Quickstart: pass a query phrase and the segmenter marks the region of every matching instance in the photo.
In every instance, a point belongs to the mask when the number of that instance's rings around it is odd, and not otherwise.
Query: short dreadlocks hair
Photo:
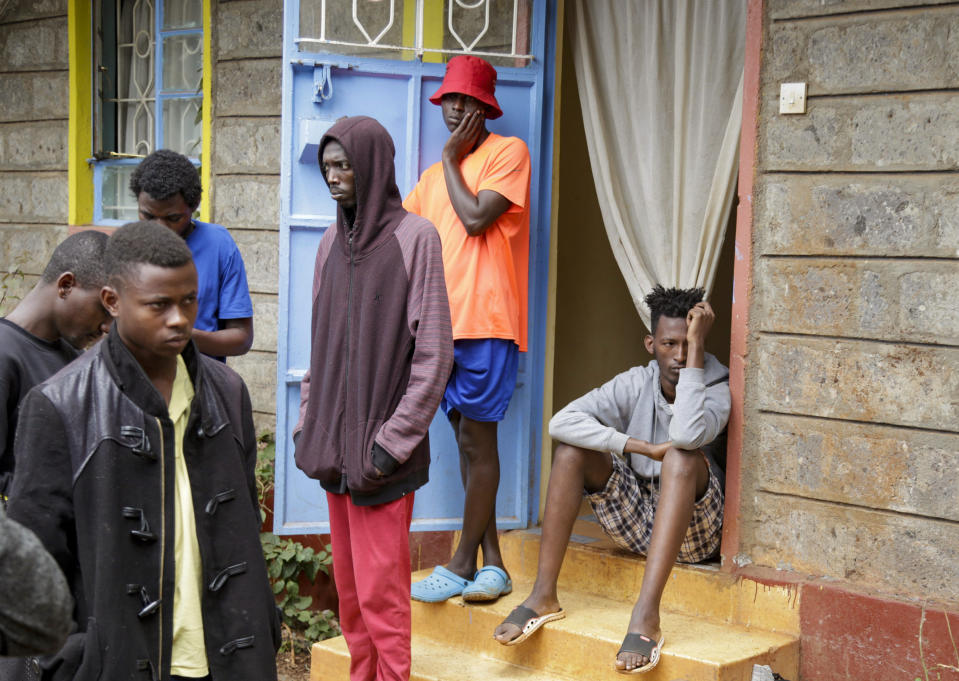
[[[663,316],[674,318],[681,318],[685,319],[690,309],[705,298],[705,292],[703,288],[693,288],[685,289],[671,288],[667,289],[658,283],[645,298],[645,302],[650,311],[651,319],[651,332],[655,334],[659,318]]]
[[[144,191],[155,200],[164,201],[180,193],[189,208],[194,209],[199,205],[202,191],[199,173],[191,161],[183,155],[168,149],[162,149],[149,154],[136,168],[130,178],[129,187],[136,199]]]
[[[121,285],[130,279],[136,267],[145,264],[166,268],[175,268],[183,266],[192,261],[192,254],[185,241],[170,229],[157,222],[141,221],[124,225],[111,235],[107,242],[104,257],[104,268],[110,284],[114,286]]]
[[[88,230],[71,235],[56,247],[42,274],[41,279],[44,284],[54,283],[65,271],[73,273],[77,286],[87,289],[100,289],[106,282],[103,264],[104,250],[108,235],[94,230]]]

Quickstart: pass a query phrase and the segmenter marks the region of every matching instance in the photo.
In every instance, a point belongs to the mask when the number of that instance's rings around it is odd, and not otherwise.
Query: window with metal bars
[[[202,137],[203,28],[203,0],[96,0],[94,7],[94,114],[93,151],[95,203],[93,221],[103,224],[137,219],[136,203],[128,189],[129,176],[141,159],[156,149],[165,148],[187,155],[199,166]]]
[[[301,0],[299,7],[299,37],[296,41],[300,52],[328,52],[385,59],[443,61],[459,54],[472,54],[486,58],[496,66],[527,66],[529,62],[531,0]]]

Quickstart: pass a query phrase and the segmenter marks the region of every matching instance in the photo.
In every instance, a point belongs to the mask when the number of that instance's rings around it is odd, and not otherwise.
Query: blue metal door
[[[529,319],[529,352],[521,355],[517,387],[506,418],[499,428],[501,481],[497,503],[498,526],[502,528],[522,527],[535,520],[541,435],[551,180],[555,0],[286,0],[284,21],[283,132],[281,195],[275,530],[283,535],[329,531],[325,496],[319,484],[296,469],[290,435],[298,417],[299,383],[309,365],[310,345],[311,285],[316,247],[323,233],[335,222],[336,209],[317,165],[317,145],[323,133],[341,116],[363,114],[377,118],[392,135],[396,148],[396,178],[404,197],[413,187],[422,171],[437,160],[448,134],[438,107],[427,101],[442,80],[446,58],[465,52],[485,57],[495,64],[499,73],[496,95],[505,115],[487,126],[495,133],[518,136],[527,142],[532,157]],[[461,524],[463,501],[457,448],[446,416],[438,415],[430,429],[432,459],[429,484],[416,493],[413,530],[457,529]]]

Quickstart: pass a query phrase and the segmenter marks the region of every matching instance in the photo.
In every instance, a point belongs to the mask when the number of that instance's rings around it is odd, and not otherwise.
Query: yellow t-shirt
[[[526,144],[520,139],[491,133],[477,149],[463,159],[460,166],[465,184],[474,195],[485,189],[495,191],[511,202],[510,206],[483,234],[473,237],[468,235],[450,200],[441,162],[436,163],[425,171],[416,186],[404,201],[404,209],[431,220],[440,234],[454,340],[496,338],[516,341],[520,351],[527,351],[527,326],[530,194],[530,157]]]
[[[204,677],[210,672],[205,649],[201,604],[202,594],[202,563],[197,538],[193,503],[188,471],[183,450],[183,442],[190,413],[190,406],[195,392],[184,359],[177,357],[177,369],[168,410],[175,431],[175,517],[174,521],[175,585],[173,608],[173,637],[170,674],[187,677]]]

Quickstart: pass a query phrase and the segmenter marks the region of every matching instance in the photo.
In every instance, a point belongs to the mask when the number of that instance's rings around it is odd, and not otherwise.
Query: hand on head
[[[708,302],[702,301],[689,310],[686,320],[687,324],[687,341],[691,343],[696,342],[703,343],[711,328],[715,319],[715,314],[712,308]]]

